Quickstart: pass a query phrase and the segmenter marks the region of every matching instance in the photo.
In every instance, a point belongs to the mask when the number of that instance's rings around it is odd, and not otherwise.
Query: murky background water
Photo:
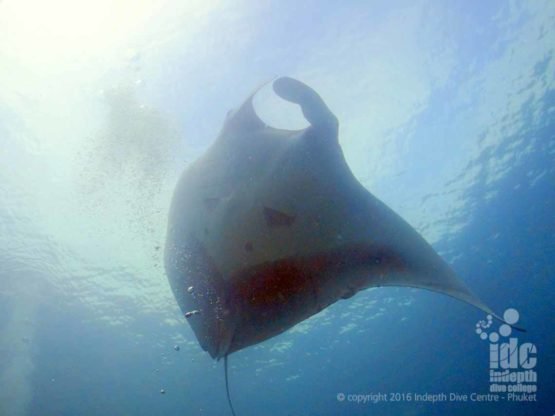
[[[421,1],[377,2],[317,2],[136,1],[0,0],[0,415],[140,415],[164,414],[227,415],[222,363],[214,363],[203,353],[177,307],[164,274],[162,256],[168,206],[177,177],[216,137],[228,110],[240,104],[257,85],[279,74],[299,78],[317,90],[340,120],[340,142],[353,173],[372,192],[414,225],[453,266],[465,282],[497,311],[516,307],[528,332],[520,337],[538,347],[538,403],[444,404],[407,403],[367,405],[337,401],[337,394],[384,392],[488,392],[488,349],[473,331],[482,313],[446,297],[407,288],[374,289],[339,303],[284,334],[230,357],[230,383],[238,415],[493,414],[552,414],[555,408],[553,284],[555,253],[555,91],[555,3],[548,1],[512,2]],[[294,128],[306,125],[299,111],[264,89],[254,102],[261,117],[273,126]]]

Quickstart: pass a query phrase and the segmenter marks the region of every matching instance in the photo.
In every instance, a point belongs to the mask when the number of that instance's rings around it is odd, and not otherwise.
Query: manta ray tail
[[[231,412],[233,416],[236,416],[232,403],[229,390],[228,373],[228,355],[225,355],[224,360],[224,364],[225,382],[227,397],[228,402]]]

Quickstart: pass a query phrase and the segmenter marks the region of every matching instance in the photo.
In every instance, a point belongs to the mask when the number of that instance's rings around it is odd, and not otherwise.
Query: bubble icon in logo
[[[505,323],[501,324],[497,332],[493,331],[490,332],[486,331],[492,326],[493,320],[492,315],[487,315],[486,320],[481,320],[476,323],[476,334],[483,340],[489,339],[490,343],[497,343],[502,335],[502,337],[507,337],[511,335],[512,331],[511,325],[513,325],[517,323],[519,319],[519,314],[517,310],[513,308],[509,308],[504,311],[503,318]]]
[[[510,325],[513,325],[517,323],[519,319],[519,314],[517,310],[513,308],[508,308],[504,313],[503,317],[506,322]]]

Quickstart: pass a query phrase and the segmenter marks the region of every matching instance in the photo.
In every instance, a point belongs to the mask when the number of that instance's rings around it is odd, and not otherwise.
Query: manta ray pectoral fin
[[[358,238],[367,240],[366,249],[369,259],[374,259],[379,261],[366,261],[366,256],[361,256],[364,267],[359,268],[360,278],[355,276],[348,287],[362,288],[376,286],[401,286],[425,289],[450,296],[473,306],[503,322],[506,322],[491,310],[487,305],[468,289],[453,270],[417,232],[400,217],[387,207],[377,201],[373,195],[367,193],[366,198],[371,209],[370,214],[364,222],[370,225],[373,220],[372,228],[373,232],[362,234]],[[342,294],[346,291],[343,283],[339,283],[339,289]],[[363,230],[363,225],[357,228]]]
[[[384,286],[403,286],[424,289],[443,294],[471,305],[490,315],[501,322],[509,325],[516,330],[525,332],[525,329],[513,325],[507,322],[501,317],[494,312],[482,300],[469,290],[449,267],[437,256],[436,261],[438,262],[433,270],[438,273],[394,274],[386,279],[382,284]]]

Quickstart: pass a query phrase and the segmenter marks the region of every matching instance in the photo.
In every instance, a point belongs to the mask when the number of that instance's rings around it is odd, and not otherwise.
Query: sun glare
[[[16,59],[21,63],[49,64],[90,55],[104,54],[117,47],[148,22],[149,18],[157,11],[163,2],[157,2],[153,0],[134,1],[128,0],[117,1],[105,0],[56,0],[52,1],[30,0],[4,0],[0,5],[0,57]]]

